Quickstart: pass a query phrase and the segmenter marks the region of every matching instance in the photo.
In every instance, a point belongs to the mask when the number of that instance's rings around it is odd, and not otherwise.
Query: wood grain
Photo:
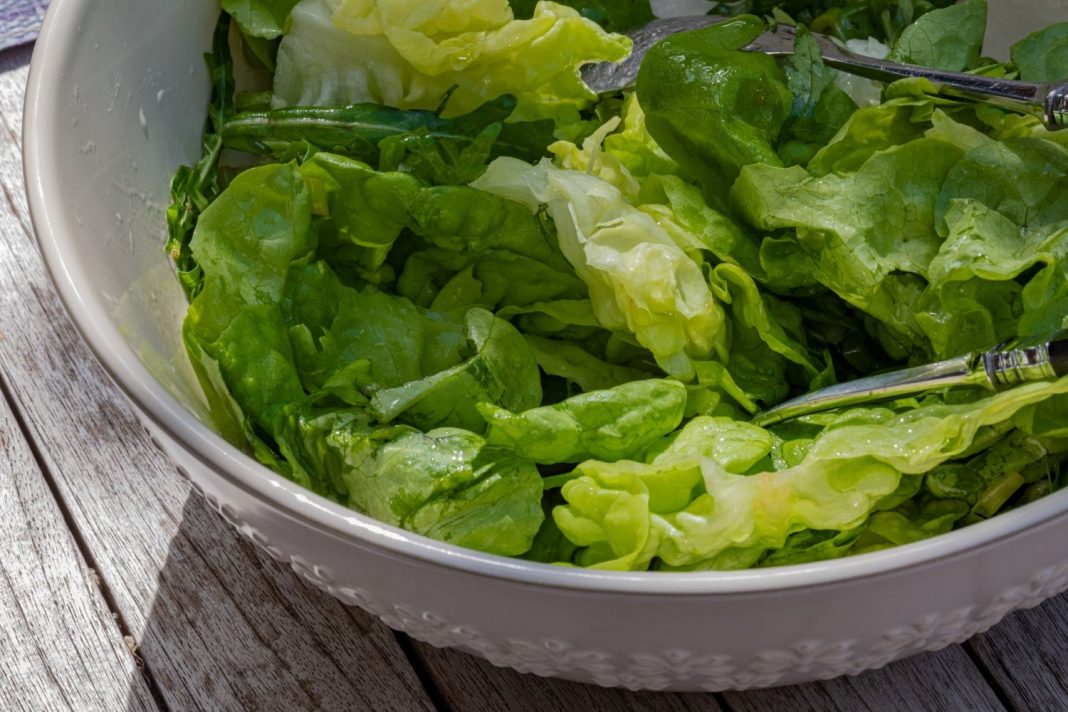
[[[8,404],[0,392],[0,620],[0,710],[33,710],[50,709],[58,704],[79,710],[157,710],[148,685],[141,675],[76,544]]]
[[[944,712],[948,710],[1001,710],[1005,709],[990,686],[959,645],[938,652],[921,654],[855,677],[843,677],[828,681],[773,689],[724,694],[726,705],[734,712],[760,712],[766,710],[839,710],[846,712],[857,710],[872,710],[878,712]]]
[[[447,704],[458,712],[479,712],[491,710],[503,712],[539,712],[545,710],[579,710],[586,712],[718,712],[723,708],[718,704],[716,695],[697,693],[679,694],[644,692],[631,692],[521,674],[509,669],[497,668],[485,661],[459,652],[417,643],[418,655]]]
[[[340,603],[300,583],[297,578],[240,540],[220,518],[190,496],[189,488],[154,446],[122,397],[107,380],[74,331],[55,296],[33,244],[22,184],[19,147],[22,96],[29,50],[0,54],[0,368],[68,515],[117,607],[164,699],[172,709],[340,709],[413,710],[433,707],[391,631],[362,613],[346,610]],[[131,695],[130,708],[137,708],[139,692]]]
[[[710,694],[633,693],[523,675],[453,651],[417,644],[419,657],[449,705],[459,711],[498,710],[517,712],[567,708],[613,712],[640,710],[658,712],[731,710],[737,712],[764,712],[770,710],[874,710],[880,712],[943,712],[947,710],[1001,710],[1005,707],[960,646],[933,653],[926,653],[859,676],[782,688]],[[1023,709],[1054,709],[1048,705]]]
[[[1068,597],[1061,595],[1031,610],[1015,612],[988,633],[977,636],[968,643],[1012,706],[1021,710],[1062,710],[1068,708]]]
[[[296,577],[247,545],[194,497],[150,441],[126,403],[88,354],[63,312],[36,253],[23,193],[19,153],[22,95],[29,49],[0,54],[0,375],[42,456],[43,469],[34,463],[8,412],[0,402],[0,633],[0,708],[155,709],[145,676],[138,674],[120,635],[126,629],[165,705],[173,709],[346,709],[401,710],[445,708],[463,711],[568,709],[610,712],[629,710],[712,712],[718,710],[951,710],[1004,708],[963,647],[921,656],[857,677],[780,689],[718,695],[631,693],[521,675],[459,653],[412,644],[420,670],[433,689],[428,695],[393,634],[370,617],[301,584]],[[971,644],[1004,699],[1017,709],[1068,709],[1068,667],[1062,662],[1068,641],[1068,599],[1019,615]],[[110,621],[106,597],[112,600],[118,623]],[[23,690],[12,698],[9,681]]]

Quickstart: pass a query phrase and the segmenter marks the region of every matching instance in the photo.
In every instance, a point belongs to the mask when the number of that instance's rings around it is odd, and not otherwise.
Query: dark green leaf
[[[227,120],[222,132],[223,143],[228,148],[267,156],[283,161],[302,157],[315,150],[336,153],[376,166],[383,160],[383,170],[392,170],[411,159],[419,176],[437,183],[470,182],[493,157],[508,155],[531,161],[542,157],[553,140],[552,121],[505,123],[517,104],[515,98],[507,95],[488,102],[471,113],[446,119],[431,111],[403,110],[372,104],[362,104],[343,107],[292,107],[261,112],[245,112]]]
[[[577,10],[584,16],[596,22],[612,32],[622,32],[644,24],[654,19],[649,0],[561,0],[561,4],[569,6]],[[509,0],[517,18],[525,19],[532,17],[537,0]]]
[[[225,13],[220,19],[214,33],[212,54],[205,55],[212,81],[212,93],[208,111],[209,117],[204,130],[202,158],[193,166],[181,166],[174,177],[170,189],[171,203],[167,211],[168,238],[165,248],[175,263],[180,281],[188,297],[192,299],[201,290],[203,275],[189,247],[199,216],[217,196],[221,188],[218,168],[222,148],[221,129],[227,117],[232,113],[235,89],[233,75],[233,66],[228,44],[229,18]]]

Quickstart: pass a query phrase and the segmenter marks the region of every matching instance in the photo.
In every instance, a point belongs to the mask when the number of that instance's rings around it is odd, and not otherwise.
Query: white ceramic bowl
[[[523,671],[630,688],[716,690],[791,683],[863,671],[916,652],[959,642],[993,625],[1011,610],[1036,604],[1068,587],[1068,491],[969,528],[909,546],[832,562],[735,573],[637,574],[569,570],[474,553],[385,526],[309,493],[252,461],[211,431],[179,346],[178,327],[185,302],[162,253],[163,215],[169,179],[178,163],[195,160],[209,87],[201,56],[209,45],[217,10],[214,3],[170,0],[53,0],[32,66],[25,121],[25,164],[30,204],[42,251],[67,309],[96,356],[141,413],[146,424],[207,502],[247,537],[323,591],[379,615],[388,625],[434,645],[458,647]],[[1038,24],[1068,17],[1063,0],[994,1],[995,27],[1009,36],[1021,34],[1009,21]]]

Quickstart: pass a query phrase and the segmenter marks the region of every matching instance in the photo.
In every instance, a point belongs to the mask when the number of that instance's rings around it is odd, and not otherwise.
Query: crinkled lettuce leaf
[[[463,2],[408,0],[301,0],[292,12],[291,27],[280,45],[274,82],[275,102],[283,106],[331,106],[369,102],[401,108],[433,110],[444,104],[444,117],[470,112],[490,99],[509,93],[519,100],[513,120],[548,118],[576,121],[579,110],[596,98],[579,77],[579,67],[588,62],[621,60],[630,51],[630,41],[623,36],[611,35],[573,9],[550,2],[539,2],[531,19],[516,20],[506,0],[470,0]]]
[[[783,549],[791,535],[803,530],[846,531],[862,526],[883,500],[897,491],[904,477],[916,477],[964,454],[983,430],[1007,421],[1050,398],[1068,392],[1068,378],[1053,382],[1031,384],[965,404],[934,403],[901,413],[885,410],[849,411],[806,442],[798,463],[785,469],[743,474],[772,451],[771,433],[739,421],[697,418],[689,423],[670,447],[649,462],[582,463],[561,490],[567,503],[552,512],[559,527],[571,541],[583,547],[576,561],[600,568],[643,569],[655,556],[671,567],[728,568],[740,562],[755,563],[766,550]]]
[[[689,258],[651,217],[631,206],[617,188],[593,175],[560,169],[545,161],[533,166],[514,159],[500,158],[473,185],[479,189],[523,203],[532,211],[545,204],[555,223],[560,248],[580,278],[588,285],[595,315],[603,328],[633,334],[639,344],[649,350],[665,373],[685,381],[694,378],[692,360],[725,355],[729,344],[724,311],[713,295],[699,265]]]
[[[478,307],[450,315],[429,311],[369,286],[347,286],[318,254],[322,221],[314,174],[287,163],[246,169],[201,215],[190,248],[204,272],[204,286],[190,307],[183,331],[196,370],[231,437],[243,432],[256,456],[309,489],[428,536],[495,553],[518,555],[527,550],[542,521],[541,480],[533,464],[502,451],[490,452],[475,431],[485,426],[475,406],[485,402],[522,411],[542,402],[538,368],[525,339],[507,322]],[[430,432],[382,427],[395,419],[413,423]],[[438,426],[464,426],[467,430],[433,430]]]
[[[489,425],[486,437],[490,444],[509,449],[522,458],[542,464],[578,462],[589,459],[617,460],[631,457],[656,440],[676,429],[682,421],[687,400],[687,390],[680,382],[661,379],[631,381],[610,389],[585,392],[556,404],[516,413],[487,403],[479,408]]]

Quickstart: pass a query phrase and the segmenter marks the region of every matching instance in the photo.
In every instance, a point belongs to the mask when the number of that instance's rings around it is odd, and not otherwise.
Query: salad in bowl
[[[986,349],[1004,340],[1061,330],[1068,314],[1068,134],[1046,130],[1039,119],[934,94],[922,79],[880,84],[828,69],[811,32],[827,34],[857,52],[950,71],[1045,82],[1068,78],[1068,22],[1020,38],[1005,61],[984,57],[985,1],[731,2],[711,8],[724,22],[664,39],[647,53],[634,87],[598,96],[580,78],[584,64],[622,61],[632,49],[625,32],[653,19],[647,2],[486,0],[225,0],[210,62],[213,92],[200,160],[173,178],[167,248],[190,304],[181,334],[219,432],[272,469],[311,491],[390,525],[477,551],[572,567],[635,571],[725,570],[819,561],[916,542],[988,518],[1060,489],[1068,477],[1068,378],[1024,385],[997,394],[965,389],[811,415],[767,427],[751,423],[754,414],[799,394],[865,375]],[[795,53],[781,60],[742,49],[776,22],[798,25]]]

